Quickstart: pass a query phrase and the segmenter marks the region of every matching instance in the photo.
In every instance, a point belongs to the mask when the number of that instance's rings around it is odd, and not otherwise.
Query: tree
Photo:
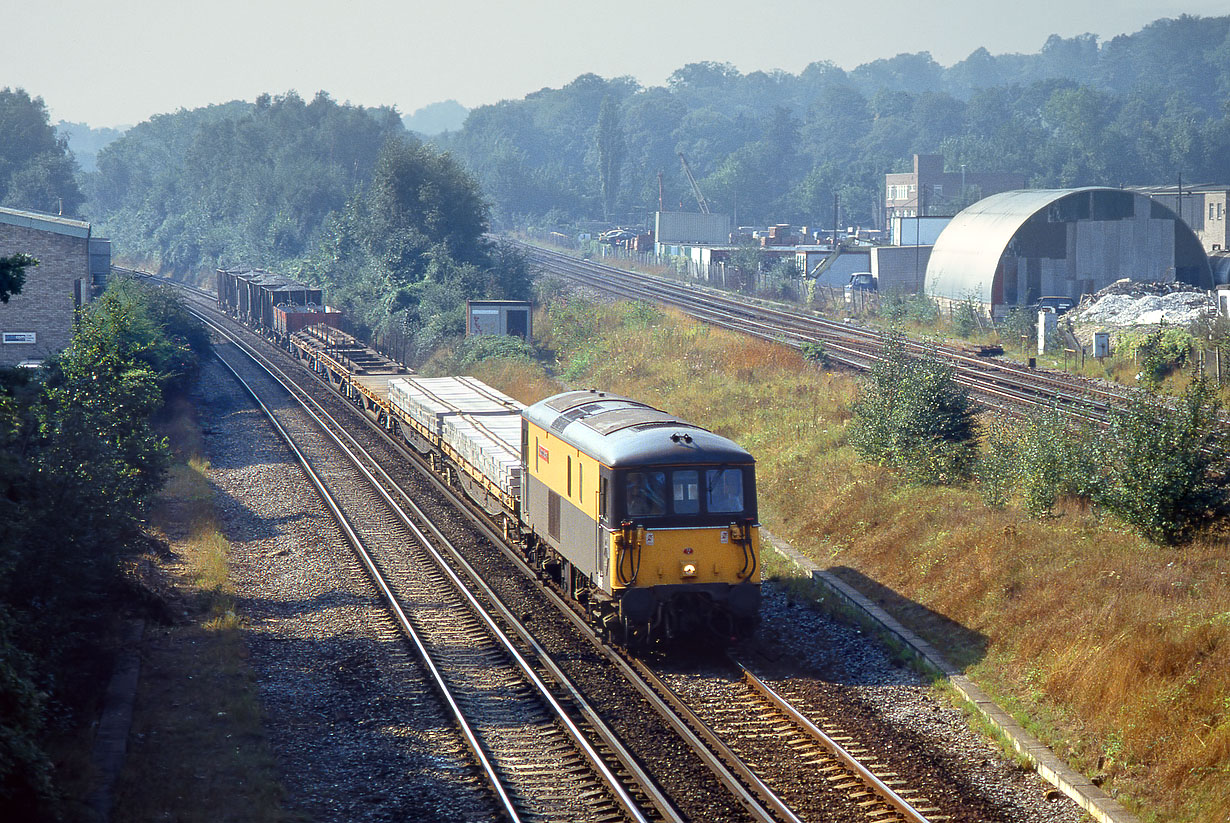
[[[25,281],[25,268],[38,265],[38,260],[26,254],[19,253],[8,257],[0,257],[0,303],[8,303],[10,296],[21,292]]]
[[[913,478],[928,483],[955,483],[968,477],[976,457],[976,427],[972,403],[968,391],[956,382],[954,369],[929,351],[915,356],[906,352],[904,338],[899,334],[890,332],[886,337],[880,358],[873,364],[853,408],[849,436],[852,446],[865,459],[904,470]]]
[[[475,180],[451,156],[426,146],[393,139],[382,150],[369,186],[353,194],[342,213],[332,219],[318,251],[303,264],[302,276],[324,283],[330,290],[331,302],[342,306],[358,324],[357,332],[382,337],[406,360],[421,358],[446,339],[464,334],[464,306],[467,298],[522,299],[528,294],[530,277],[524,256],[501,244],[486,241],[488,211]]]
[[[760,247],[751,244],[741,246],[731,254],[726,265],[726,287],[736,291],[752,291],[766,258]]]
[[[75,178],[76,165],[64,139],[58,139],[42,98],[31,98],[24,89],[0,88],[0,202],[7,206],[53,213],[74,214],[82,202],[82,195]]]
[[[599,168],[604,218],[610,220],[614,214],[620,186],[622,168],[625,155],[625,146],[618,104],[608,95],[603,98],[598,118],[596,139],[599,158]]]
[[[98,152],[98,173],[88,176],[89,213],[129,255],[148,257],[151,263],[179,273],[200,266],[258,265],[270,268],[312,252],[331,214],[343,209],[354,190],[369,181],[382,146],[391,138],[407,138],[399,117],[393,109],[369,109],[337,103],[321,92],[308,103],[293,93],[275,97],[262,95],[255,105],[241,101],[158,116],[133,128]]]

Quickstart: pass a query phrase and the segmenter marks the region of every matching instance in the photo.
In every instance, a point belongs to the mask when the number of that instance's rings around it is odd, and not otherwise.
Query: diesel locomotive
[[[593,390],[563,392],[527,407],[472,377],[419,378],[336,328],[339,316],[323,307],[320,293],[260,270],[218,271],[220,307],[274,339],[389,432],[399,436],[430,460],[429,464],[481,505],[537,570],[585,608],[592,621],[612,642],[637,648],[675,640],[709,645],[748,636],[758,621],[760,597],[760,548],[754,458],[734,442],[637,400]]]
[[[730,440],[636,400],[591,390],[563,392],[522,410],[522,484],[520,520],[529,557],[573,597],[586,604],[594,621],[616,642],[634,646],[675,639],[736,639],[755,627],[760,605],[760,554],[754,460],[749,453]]]

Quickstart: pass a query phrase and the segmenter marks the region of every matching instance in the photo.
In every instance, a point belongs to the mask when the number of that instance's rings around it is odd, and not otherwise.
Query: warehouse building
[[[1032,305],[1043,297],[1067,297],[1076,300],[1123,278],[1146,282],[1183,282],[1209,289],[1213,284],[1209,260],[1197,235],[1166,205],[1137,192],[1111,188],[1094,188],[1014,191],[992,195],[959,213],[937,239],[926,269],[925,292],[942,303],[972,299],[996,317],[1015,307]]]
[[[1194,185],[1182,186],[1167,186],[1134,189],[1152,198],[1179,214],[1200,239],[1207,254],[1230,251],[1230,216],[1227,212],[1227,207],[1230,202],[1230,185]]]
[[[110,243],[106,239],[93,237],[90,223],[58,216],[0,207],[0,258],[24,252],[39,261],[39,265],[27,269],[23,290],[0,305],[0,366],[12,366],[31,361],[41,361],[66,347],[71,340],[77,310],[105,288],[110,267]]]

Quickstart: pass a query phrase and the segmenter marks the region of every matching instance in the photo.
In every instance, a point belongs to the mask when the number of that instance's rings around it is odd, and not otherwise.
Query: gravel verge
[[[232,378],[214,361],[204,372],[197,401],[218,511],[231,546],[231,575],[266,716],[267,728],[292,813],[314,820],[365,821],[436,819],[493,819],[497,814],[472,765],[471,758],[416,661],[411,656],[331,518],[263,416],[241,395]]]
[[[1005,758],[1000,749],[970,727],[962,710],[940,700],[927,680],[892,657],[881,644],[850,624],[836,619],[793,597],[780,586],[765,585],[761,627],[755,657],[744,661],[806,714],[829,718],[834,726],[857,726],[856,738],[872,747],[889,765],[956,820],[1014,823],[1088,823],[1088,814],[1033,771]],[[925,760],[926,769],[915,767],[920,760]]]

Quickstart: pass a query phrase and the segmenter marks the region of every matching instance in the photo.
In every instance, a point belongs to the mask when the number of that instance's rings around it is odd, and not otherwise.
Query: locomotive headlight
[[[697,572],[695,563],[682,563],[681,573],[682,577],[687,578],[695,577]]]

